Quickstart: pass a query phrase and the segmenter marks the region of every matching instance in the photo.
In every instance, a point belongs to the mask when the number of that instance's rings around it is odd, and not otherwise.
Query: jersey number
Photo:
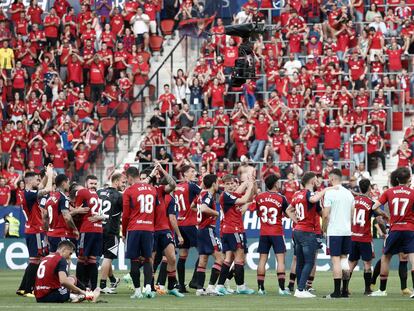
[[[178,211],[178,212],[185,211],[186,211],[186,207],[185,203],[184,196],[183,194],[179,194],[178,196],[176,193],[175,198],[176,203]]]
[[[140,205],[140,213],[144,213],[151,214],[153,211],[154,198],[153,195],[146,195],[140,194],[137,199]]]
[[[394,198],[392,201],[393,207],[394,213],[393,211],[394,216],[404,216],[405,214],[405,212],[409,202],[409,199],[407,198]]]
[[[353,220],[353,225],[359,225],[360,227],[364,227],[366,221],[365,220],[365,210],[359,209],[361,210],[356,210],[354,211]]]
[[[197,204],[197,221],[199,224],[202,220],[202,217],[201,204]]]
[[[45,265],[47,262],[47,260],[45,260],[41,262],[38,268],[37,272],[37,276],[40,280],[41,279],[45,276],[46,269]]]
[[[276,224],[278,211],[277,209],[272,207],[268,208],[265,206],[260,206],[259,211],[260,209],[261,215],[261,220],[263,223],[267,223],[271,225],[272,225]]]
[[[90,205],[92,205],[91,210],[91,214],[94,215],[101,215],[101,207],[102,207],[101,203],[102,201],[94,197],[93,196],[90,200]]]
[[[53,218],[53,207],[50,205],[48,205],[47,210],[48,211],[49,225],[52,224]]]
[[[111,201],[107,200],[98,199],[100,206],[101,204],[102,209],[102,213],[104,216],[108,216],[108,213],[111,208]]]
[[[297,219],[297,220],[301,221],[305,218],[304,207],[302,203],[297,203],[295,206],[295,212]]]

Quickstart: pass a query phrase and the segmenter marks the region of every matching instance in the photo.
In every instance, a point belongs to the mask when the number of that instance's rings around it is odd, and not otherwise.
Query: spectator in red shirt
[[[414,118],[411,118],[410,125],[405,131],[404,136],[404,140],[408,141],[408,142],[413,153],[414,155]]]
[[[372,173],[371,173],[373,161],[374,159],[379,158],[381,159],[382,166],[384,175],[387,174],[386,169],[386,163],[385,156],[383,151],[384,147],[384,140],[379,134],[377,127],[373,126],[368,133],[366,133],[367,152],[368,162],[368,171],[372,177]]]
[[[15,145],[15,138],[14,134],[12,130],[12,124],[13,123],[10,122],[6,123],[5,128],[1,133],[0,137],[1,157],[1,166],[0,168],[2,168],[9,163],[10,157],[10,156]]]
[[[336,125],[336,121],[333,119],[330,120],[329,125],[326,125],[323,121],[323,115],[321,112],[320,117],[320,125],[323,131],[324,135],[324,153],[326,157],[332,157],[335,162],[339,161],[340,157],[341,141],[341,135],[342,123],[338,126]]]
[[[261,170],[261,178],[262,180],[266,179],[266,177],[272,174],[275,174],[279,179],[281,176],[279,167],[275,165],[274,161],[272,156],[268,156],[266,160],[266,162],[263,166]]]
[[[249,151],[250,156],[254,162],[259,162],[262,156],[268,137],[267,133],[270,125],[269,118],[263,113],[259,113],[257,120],[253,121],[254,127],[254,132],[255,138],[250,146]]]
[[[410,162],[412,151],[410,150],[408,142],[405,140],[404,140],[396,152],[394,152],[392,156],[398,156],[398,162],[397,167],[411,167]]]
[[[95,54],[94,57],[87,61],[87,64],[90,65],[90,78],[91,96],[91,101],[95,103],[101,99],[102,92],[104,91],[105,85],[104,87],[105,81],[105,65],[103,59],[99,54]]]
[[[9,205],[11,196],[11,191],[10,187],[6,185],[6,179],[2,176],[0,176],[0,206],[5,206]]]

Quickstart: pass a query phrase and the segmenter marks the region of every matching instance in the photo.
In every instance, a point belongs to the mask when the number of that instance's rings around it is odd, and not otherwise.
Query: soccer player
[[[33,297],[32,293],[35,283],[36,273],[39,266],[41,257],[44,255],[45,248],[44,239],[44,232],[47,226],[46,211],[40,207],[39,200],[46,200],[42,197],[52,191],[53,167],[50,163],[46,169],[46,175],[41,184],[40,176],[37,173],[29,172],[25,174],[25,178],[26,190],[24,191],[23,204],[23,210],[26,216],[27,220],[25,227],[26,242],[29,254],[29,263],[26,269],[20,285],[16,293],[27,297]]]
[[[102,213],[105,218],[102,223],[103,225],[103,254],[104,258],[102,262],[101,273],[100,287],[103,293],[108,294],[114,294],[116,288],[120,281],[120,279],[115,277],[112,270],[112,261],[118,257],[120,227],[120,223],[122,210],[122,204],[123,204],[121,191],[125,190],[126,182],[125,176],[119,173],[114,173],[111,178],[111,186],[97,191],[102,207]],[[107,280],[108,276],[110,280],[110,287],[107,287]]]
[[[68,239],[74,244],[79,237],[79,232],[74,222],[70,211],[69,210],[69,199],[65,194],[69,189],[69,180],[67,176],[63,174],[56,175],[55,182],[56,190],[51,192],[45,204],[45,208],[47,212],[48,222],[48,230],[47,234],[50,253],[55,253],[58,245],[60,241]]]
[[[232,175],[225,175],[222,179],[224,186],[224,191],[220,196],[219,200],[222,211],[223,218],[221,227],[223,250],[225,257],[221,271],[217,287],[217,291],[224,294],[231,294],[224,286],[225,282],[229,276],[229,271],[234,260],[234,275],[237,286],[237,294],[253,294],[255,291],[247,287],[244,282],[244,271],[245,253],[247,253],[247,241],[244,229],[242,216],[249,206],[245,203],[251,202],[254,189],[254,182],[250,178],[244,182],[236,189],[236,178]]]
[[[126,241],[126,258],[131,260],[130,275],[134,285],[135,291],[131,298],[134,299],[140,299],[144,297],[150,298],[154,298],[156,294],[151,291],[151,285],[153,269],[152,264],[152,255],[154,236],[154,229],[155,207],[159,205],[158,197],[156,188],[151,185],[141,181],[138,169],[135,167],[129,167],[126,172],[126,176],[134,183],[124,191],[123,198],[122,233]],[[140,283],[140,274],[141,258],[143,258],[144,282],[144,289],[142,293]],[[155,169],[147,176],[150,181],[155,175]]]
[[[372,272],[371,267],[371,261],[373,257],[371,225],[371,217],[373,216],[386,215],[378,208],[374,211],[372,208],[374,204],[373,200],[368,196],[372,189],[370,179],[363,179],[358,183],[362,194],[355,196],[355,205],[352,224],[351,250],[348,258],[350,267],[351,275],[359,260],[361,258],[364,264],[364,276],[365,288],[364,295],[368,295],[372,293],[370,285],[371,285]]]
[[[99,296],[99,291],[92,292],[86,292],[84,287],[80,285],[76,286],[76,278],[67,275],[68,267],[68,262],[75,249],[75,245],[70,240],[61,240],[57,247],[56,253],[44,257],[39,266],[37,273],[34,292],[37,302],[42,303],[61,303],[69,301],[75,302],[79,302],[85,299],[95,302]]]
[[[199,193],[201,192],[201,188],[196,184],[196,171],[192,166],[186,165],[181,168],[184,182],[177,185],[174,192],[174,196],[178,211],[178,226],[184,241],[181,244],[177,243],[179,248],[179,258],[177,266],[178,279],[181,293],[186,293],[187,291],[185,287],[185,265],[188,255],[189,249],[192,247],[197,247],[197,213],[191,209],[191,204]],[[196,288],[196,270],[195,268],[190,285],[191,288]],[[196,267],[199,265],[196,262]]]
[[[413,209],[414,203],[414,189],[410,188],[411,182],[411,173],[409,168],[405,167],[399,167],[393,173],[399,185],[386,190],[372,208],[376,210],[379,206],[387,204],[390,211],[390,221],[389,219],[390,231],[386,239],[381,262],[380,285],[380,289],[372,293],[371,296],[387,296],[386,289],[390,262],[393,255],[402,252],[408,255],[411,266],[414,267],[414,213]],[[414,269],[412,268],[411,273],[414,285]],[[414,293],[409,297],[414,299]]]
[[[193,208],[197,213],[198,228],[197,235],[197,245],[199,256],[199,261],[197,269],[197,288],[196,295],[199,296],[208,295],[221,296],[224,294],[216,291],[215,285],[219,277],[223,261],[223,255],[221,252],[221,245],[215,231],[216,219],[220,214],[216,211],[216,203],[214,197],[218,189],[217,175],[212,174],[208,174],[203,177],[203,185],[205,189],[201,191],[196,200],[196,204],[192,204]],[[212,268],[209,284],[206,290],[204,290],[205,277],[206,277],[205,273],[208,261],[209,255],[213,255],[215,261]]]
[[[288,216],[295,222],[295,227],[293,234],[295,243],[296,263],[297,287],[294,296],[298,298],[312,298],[317,297],[306,290],[307,281],[310,277],[315,264],[316,254],[318,248],[317,231],[318,227],[316,222],[320,221],[319,215],[321,212],[321,208],[319,202],[329,187],[317,193],[313,192],[317,181],[317,177],[315,173],[311,172],[307,172],[302,177],[301,181],[303,189],[298,191],[293,195],[291,204],[287,211]]]
[[[327,233],[327,241],[328,251],[331,257],[333,269],[334,285],[334,292],[324,297],[326,298],[334,298],[349,297],[348,288],[350,272],[347,256],[349,253],[351,245],[351,226],[354,204],[354,198],[351,192],[342,186],[342,173],[340,169],[333,169],[329,174],[329,181],[333,187],[325,193],[322,213],[323,219],[323,227]],[[343,284],[341,293],[341,279]]]
[[[102,256],[103,244],[103,232],[102,221],[104,217],[102,214],[102,207],[100,203],[99,198],[96,192],[97,188],[97,177],[93,175],[87,175],[85,183],[86,188],[77,184],[70,190],[70,196],[75,199],[75,208],[85,207],[89,208],[88,212],[83,214],[79,231],[80,231],[80,238],[78,241],[78,255],[76,271],[76,276],[85,286],[89,286],[94,291],[97,287],[98,274],[97,257]]]
[[[279,295],[290,295],[290,291],[285,288],[285,256],[286,250],[282,222],[282,218],[288,207],[286,198],[278,192],[278,177],[274,174],[270,174],[265,180],[267,191],[258,194],[255,199],[255,206],[257,214],[260,219],[260,236],[258,250],[260,256],[257,271],[258,295],[265,295],[266,293],[264,286],[264,282],[266,270],[266,264],[269,256],[269,252],[272,247],[277,261],[277,273],[279,288]]]

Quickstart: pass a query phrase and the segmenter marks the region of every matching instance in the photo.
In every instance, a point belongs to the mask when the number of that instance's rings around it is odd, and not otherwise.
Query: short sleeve
[[[69,208],[69,200],[63,195],[61,195],[59,200],[59,204],[58,207],[59,211],[66,210],[70,209]]]
[[[189,184],[189,190],[190,194],[197,195],[201,192],[201,188],[195,183],[191,182]]]
[[[285,212],[289,205],[287,201],[285,196],[282,196],[282,208],[283,212]]]
[[[327,191],[324,197],[323,206],[326,207],[331,207],[332,205],[332,191],[328,191],[328,193]]]
[[[310,202],[310,198],[314,195],[314,193],[310,191],[307,191],[306,196],[306,200],[308,204],[307,205],[308,210],[312,209],[313,205],[314,204]]]
[[[175,199],[171,196],[171,199],[168,204],[167,209],[167,214],[170,215],[176,215],[177,210],[176,207],[176,203]]]
[[[208,193],[206,193],[203,197],[201,201],[201,203],[206,205],[211,208],[212,208],[213,203],[213,199],[211,195]]]
[[[56,272],[63,272],[67,273],[67,261],[63,258],[61,258],[58,263],[56,267]]]

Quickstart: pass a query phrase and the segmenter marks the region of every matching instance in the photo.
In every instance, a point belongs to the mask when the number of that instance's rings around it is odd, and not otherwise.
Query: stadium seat
[[[105,151],[110,152],[114,152],[116,148],[115,140],[115,136],[111,135],[110,135],[106,137],[104,144]]]
[[[107,117],[108,115],[108,107],[105,105],[99,105],[98,104],[97,109],[98,116],[102,118],[103,117]]]
[[[155,92],[156,90],[155,86],[152,84],[150,84],[149,87],[149,96],[150,100],[154,100],[153,101],[157,99],[155,96]]]
[[[101,129],[104,135],[108,133],[112,130],[116,123],[115,118],[105,118],[101,120]]]
[[[158,61],[158,53],[161,54],[162,49],[162,45],[164,40],[162,36],[152,35],[151,37],[150,35],[149,43],[151,50],[152,51],[156,61]]]
[[[170,41],[172,34],[173,36],[174,29],[173,31],[174,27],[175,21],[171,19],[165,19],[167,20],[162,20],[160,24],[161,31],[164,36],[167,40],[167,44],[170,45]]]
[[[142,107],[143,103],[140,101],[134,101],[131,105],[130,110],[131,108],[131,114],[133,118],[138,117],[142,115]]]
[[[128,103],[126,102],[120,102],[117,107],[117,109],[116,107],[118,117],[120,117],[124,116],[125,113],[128,109]]]
[[[149,61],[151,57],[151,53],[147,52],[148,51],[144,51],[139,54],[142,55],[144,60],[144,62],[149,63]]]
[[[120,135],[128,135],[129,133],[129,119],[127,118],[123,118],[118,121],[118,131]]]

